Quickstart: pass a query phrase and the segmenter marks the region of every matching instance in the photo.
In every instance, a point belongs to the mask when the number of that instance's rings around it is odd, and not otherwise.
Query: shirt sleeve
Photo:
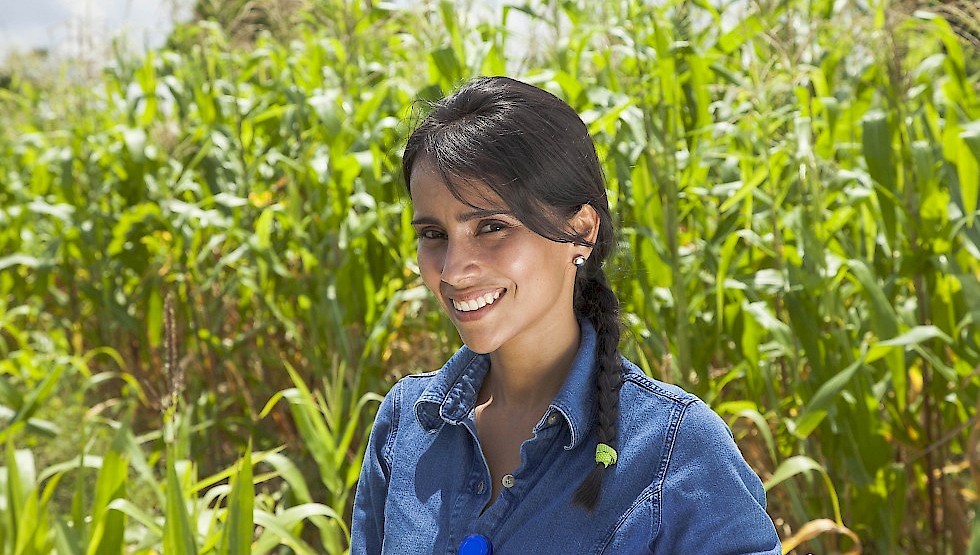
[[[731,431],[720,417],[702,402],[694,402],[685,409],[678,426],[663,485],[659,532],[653,544],[655,554],[696,553],[708,555],[781,554],[781,546],[773,523],[766,511],[765,493],[761,481],[745,461],[734,441]]]
[[[352,519],[350,555],[375,555],[381,553],[384,540],[384,521],[385,507],[391,470],[391,450],[398,421],[397,400],[400,384],[396,384],[386,396],[379,409],[369,437],[355,494]]]

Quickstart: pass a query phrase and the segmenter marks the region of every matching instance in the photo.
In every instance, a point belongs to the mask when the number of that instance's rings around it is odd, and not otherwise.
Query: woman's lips
[[[503,294],[504,289],[490,292],[470,297],[466,300],[462,300],[453,298],[451,300],[455,309],[462,312],[468,312],[477,310],[493,303]]]
[[[473,295],[465,295],[465,298],[448,298],[451,302],[455,316],[458,320],[465,321],[470,321],[481,317],[492,309],[497,301],[506,293],[506,289],[500,289]]]

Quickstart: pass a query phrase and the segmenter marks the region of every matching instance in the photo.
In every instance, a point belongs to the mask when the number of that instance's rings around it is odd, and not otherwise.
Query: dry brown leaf
[[[826,533],[834,533],[844,535],[850,538],[854,543],[854,547],[842,555],[859,555],[862,550],[861,542],[857,535],[847,527],[839,524],[832,520],[823,518],[810,521],[805,524],[794,534],[788,538],[782,540],[782,553],[785,555],[802,544],[819,536]]]

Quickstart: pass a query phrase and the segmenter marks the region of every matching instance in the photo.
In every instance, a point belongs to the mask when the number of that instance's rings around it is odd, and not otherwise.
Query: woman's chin
[[[485,336],[481,334],[465,333],[457,328],[461,339],[468,349],[479,354],[488,354],[496,351],[499,346],[499,341],[495,338]]]

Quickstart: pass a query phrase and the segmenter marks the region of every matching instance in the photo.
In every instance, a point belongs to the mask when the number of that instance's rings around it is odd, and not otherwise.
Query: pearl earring
[[[582,255],[578,255],[573,259],[573,263],[576,267],[581,268],[586,262],[586,258]]]

